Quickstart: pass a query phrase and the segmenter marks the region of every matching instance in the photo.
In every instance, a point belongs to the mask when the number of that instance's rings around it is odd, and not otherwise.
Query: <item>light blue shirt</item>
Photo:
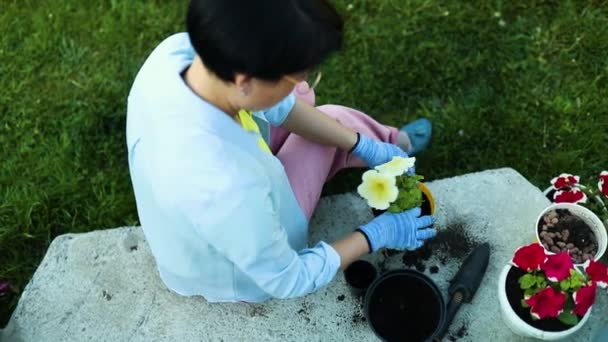
[[[170,36],[154,50],[138,73],[128,98],[127,139],[130,171],[140,220],[147,240],[154,256],[162,279],[169,288],[182,295],[202,295],[209,301],[237,301],[258,302],[273,298],[288,298],[302,296],[320,289],[333,279],[340,265],[340,257],[330,245],[320,241],[314,248],[307,248],[308,223],[294,196],[283,167],[278,158],[258,148],[256,134],[245,130],[226,114],[193,93],[179,74],[191,64],[195,54],[186,33]],[[280,125],[292,109],[295,101],[291,94],[271,109],[253,114],[273,125]]]

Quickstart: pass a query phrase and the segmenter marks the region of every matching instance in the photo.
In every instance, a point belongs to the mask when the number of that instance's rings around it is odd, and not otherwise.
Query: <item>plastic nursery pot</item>
[[[498,283],[498,294],[502,317],[504,322],[511,331],[519,336],[539,339],[549,341],[560,340],[568,337],[572,335],[585,325],[590,316],[592,308],[579,320],[578,324],[571,326],[564,325],[557,318],[553,318],[534,321],[531,317],[528,309],[521,308],[521,300],[523,297],[523,292],[520,288],[518,282],[519,276],[524,272],[511,265],[506,265],[501,272]]]
[[[422,192],[423,196],[423,202],[421,206],[422,214],[423,215],[434,215],[435,211],[435,200],[433,195],[429,188],[424,183],[420,182],[419,184],[418,182],[419,187]]]
[[[422,193],[423,201],[421,205],[421,215],[433,215],[435,212],[435,200],[433,195],[429,188],[423,183],[419,181],[418,185]],[[379,210],[372,208],[372,214],[376,217],[387,211],[385,210]]]
[[[344,276],[347,283],[349,287],[351,294],[357,297],[364,295],[367,290],[377,276],[377,272],[375,267],[371,263],[364,260],[357,260],[349,265],[344,272]]]
[[[445,307],[444,300],[438,288],[430,278],[420,272],[412,270],[394,270],[383,274],[373,282],[367,292],[365,299],[365,313],[367,321],[376,336],[385,341],[405,341],[412,342],[433,340],[444,323],[445,317]]]
[[[583,206],[571,203],[555,203],[542,210],[535,222],[534,227],[537,241],[542,242],[540,235],[539,222],[543,221],[543,216],[547,213],[554,210],[565,209],[569,211],[572,215],[581,219],[591,230],[597,241],[598,248],[594,256],[595,261],[596,260],[600,259],[604,254],[608,246],[608,235],[605,227],[601,220],[591,211]],[[575,265],[580,267],[584,263],[575,263]],[[556,254],[548,250],[547,250],[547,254]]]

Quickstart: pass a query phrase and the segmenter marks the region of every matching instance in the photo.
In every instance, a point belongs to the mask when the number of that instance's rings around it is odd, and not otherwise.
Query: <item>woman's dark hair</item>
[[[235,72],[244,73],[257,78],[273,81],[279,79],[284,75],[304,71],[317,66],[331,53],[340,49],[343,35],[343,22],[333,6],[325,0],[191,0],[188,10],[186,22],[187,30],[194,49],[201,58],[205,66],[226,82],[234,82]]]

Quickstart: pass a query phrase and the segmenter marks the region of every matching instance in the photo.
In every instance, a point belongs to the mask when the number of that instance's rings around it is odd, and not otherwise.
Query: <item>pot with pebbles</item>
[[[563,252],[567,252],[571,257],[576,266],[580,266],[587,261],[594,259],[600,259],[607,249],[608,237],[603,224],[599,218],[587,208],[571,203],[556,203],[544,209],[540,214],[536,221],[536,231],[537,239],[549,254],[557,254]]]
[[[543,192],[547,199],[553,203],[574,203],[585,207],[590,210],[601,219],[608,230],[608,171],[602,171],[597,178],[597,187],[594,186],[595,179],[590,180],[586,185],[581,184],[579,176],[567,173],[563,173],[551,180],[551,186],[547,188]]]

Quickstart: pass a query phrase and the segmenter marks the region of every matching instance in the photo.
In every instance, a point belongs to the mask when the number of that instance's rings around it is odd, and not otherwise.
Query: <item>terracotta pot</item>
[[[424,183],[420,182],[419,184],[418,182],[419,187],[423,194],[423,198],[424,198],[422,206],[422,215],[434,215],[436,207],[436,205],[434,197],[432,193],[428,187]]]

